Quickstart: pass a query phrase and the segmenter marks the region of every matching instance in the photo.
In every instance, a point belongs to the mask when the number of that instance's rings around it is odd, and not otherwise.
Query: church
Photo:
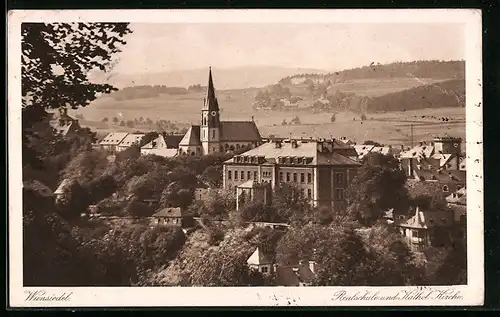
[[[201,116],[200,125],[192,125],[188,130],[180,142],[178,154],[183,155],[205,155],[217,152],[230,152],[244,148],[249,146],[253,148],[261,144],[261,136],[257,127],[254,121],[221,121],[219,105],[215,93],[211,69],[210,67],[208,81],[207,92],[201,112]]]

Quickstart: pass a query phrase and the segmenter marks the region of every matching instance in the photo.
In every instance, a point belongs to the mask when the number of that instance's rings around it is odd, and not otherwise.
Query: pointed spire
[[[215,95],[215,90],[213,82],[211,67],[209,67],[209,76],[207,90],[207,95],[205,99],[204,108],[205,109],[212,111],[219,111],[218,103],[217,99]]]

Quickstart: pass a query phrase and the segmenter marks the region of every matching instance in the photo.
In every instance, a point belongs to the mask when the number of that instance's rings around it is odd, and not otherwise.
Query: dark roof
[[[177,148],[181,140],[183,139],[184,135],[180,135],[174,134],[175,135],[170,134],[166,134],[164,135],[163,136],[164,140],[167,146],[167,148]]]
[[[180,207],[166,207],[168,208],[163,208],[156,212],[153,216],[154,217],[158,217],[177,218],[182,217],[182,211]]]
[[[423,211],[416,207],[416,211],[414,216],[410,218],[405,222],[399,224],[399,226],[407,228],[420,229],[425,229],[433,227],[442,227],[451,226],[453,223],[453,212],[449,211]]]
[[[198,125],[192,125],[183,137],[180,142],[179,145],[186,145],[184,146],[191,145],[195,146],[197,145],[201,145],[200,136],[200,126]]]
[[[315,274],[311,271],[307,262],[293,266],[277,266],[276,271],[276,277],[277,285],[288,286],[299,286],[300,282],[305,283],[312,283],[315,276]],[[296,273],[294,269],[298,271]]]
[[[220,141],[249,141],[260,142],[261,138],[259,131],[257,127],[253,121],[221,121],[220,124]]]
[[[440,182],[451,183],[449,182],[466,183],[466,171],[462,170],[444,170],[439,172],[437,171],[426,169],[415,169],[414,172],[417,177],[422,180],[435,180]]]
[[[205,99],[205,103],[203,108],[204,110],[215,111],[219,111],[219,107],[217,99],[215,95],[215,90],[213,82],[211,68],[209,68],[209,76],[207,90],[207,94]]]

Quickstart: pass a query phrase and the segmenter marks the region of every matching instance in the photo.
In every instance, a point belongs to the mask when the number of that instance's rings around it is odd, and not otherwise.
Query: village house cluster
[[[210,69],[206,96],[203,103],[199,125],[192,125],[184,135],[167,134],[163,133],[140,147],[141,155],[157,155],[167,157],[186,155],[204,155],[219,152],[233,152],[244,148],[250,150],[234,156],[223,163],[222,188],[214,188],[201,182],[195,191],[195,200],[205,200],[211,192],[221,190],[229,191],[235,195],[237,211],[247,201],[271,202],[273,189],[283,184],[293,184],[314,207],[327,206],[337,211],[346,209],[346,191],[366,155],[374,152],[399,158],[401,168],[406,174],[409,186],[422,182],[437,185],[450,208],[446,210],[430,210],[420,207],[413,208],[409,216],[393,215],[392,209],[387,211],[386,218],[388,222],[397,226],[414,251],[418,251],[429,245],[443,245],[464,237],[466,220],[466,162],[461,139],[453,137],[438,137],[429,142],[422,142],[409,148],[358,144],[344,137],[336,138],[262,138],[254,121],[221,121],[220,112]],[[317,269],[315,259],[306,259],[289,267],[276,267],[267,255],[257,248],[248,259],[248,266],[264,274],[276,273],[280,284],[298,286],[309,285]],[[142,141],[144,133],[112,132],[94,146],[116,153]],[[152,216],[154,224],[171,225],[185,227],[188,222],[182,209],[174,206],[160,209]],[[53,126],[63,135],[69,135],[79,130],[78,122],[70,118],[64,110]],[[65,184],[64,180],[54,194],[57,198],[62,195]]]

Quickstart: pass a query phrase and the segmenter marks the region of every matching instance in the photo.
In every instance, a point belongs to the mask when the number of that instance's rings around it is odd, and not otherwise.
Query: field
[[[358,114],[347,112],[337,113],[335,123],[330,122],[331,113],[313,113],[303,110],[281,111],[255,111],[251,106],[258,88],[216,91],[221,111],[221,120],[250,120],[253,116],[264,138],[271,134],[284,137],[292,136],[297,137],[339,137],[344,136],[357,142],[361,142],[368,139],[390,144],[410,143],[410,124],[414,125],[413,132],[414,140],[429,139],[434,136],[446,134],[465,138],[465,108],[444,108],[422,109],[409,111],[368,114],[368,120],[361,121]],[[191,93],[184,95],[164,95],[154,98],[117,101],[109,97],[101,97],[86,108],[77,111],[85,117],[82,123],[103,133],[114,130],[139,130],[100,123],[101,119],[106,117],[110,120],[114,117],[130,120],[141,117],[153,120],[169,120],[183,126],[187,124],[198,124],[203,103],[204,93]],[[394,79],[355,80],[340,84],[336,84],[331,88],[363,94],[378,95],[407,89],[420,85],[417,79]],[[296,116],[300,117],[301,125],[282,125],[283,120],[289,121]],[[426,80],[424,84],[434,83],[439,80]],[[447,117],[448,121],[442,121],[441,117]]]

